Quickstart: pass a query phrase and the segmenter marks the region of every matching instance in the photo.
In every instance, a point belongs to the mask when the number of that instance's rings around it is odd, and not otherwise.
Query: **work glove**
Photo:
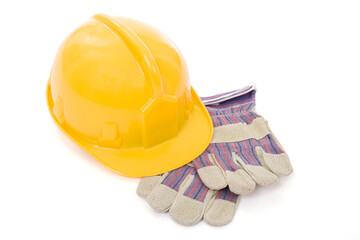
[[[203,217],[209,223],[215,225],[223,225],[231,221],[240,198],[237,194],[246,194],[254,190],[257,184],[262,185],[267,185],[275,182],[280,175],[288,175],[293,171],[287,155],[268,127],[267,123],[260,115],[255,112],[255,95],[256,91],[254,85],[242,89],[202,99],[212,119],[214,126],[214,135],[209,147],[199,157],[192,161],[191,167],[195,166],[197,174],[192,171],[188,178],[200,178],[197,184],[202,186],[207,190],[201,203],[196,202],[196,198],[192,198],[185,193],[189,187],[184,179],[177,180],[180,186],[176,189],[164,184],[164,179],[169,173],[159,176],[143,178],[138,187],[138,194],[145,197],[151,206],[155,209],[162,212],[170,210],[170,215],[177,221],[186,225],[196,224]],[[195,214],[194,205],[198,206],[199,211]],[[186,208],[197,216],[187,214]],[[168,198],[163,196],[171,195],[167,193],[172,191],[172,197]],[[181,211],[171,209],[179,209],[178,205],[182,206]],[[213,198],[219,195],[225,198]],[[211,200],[205,201],[205,197]],[[175,172],[180,169],[171,171]]]
[[[256,184],[263,185],[268,185],[276,182],[279,176],[288,175],[293,171],[288,156],[268,126],[267,122],[262,116],[255,112],[255,97],[256,91],[255,86],[250,86],[242,89],[202,99],[212,119],[214,127],[214,132],[212,140],[208,148],[197,158],[192,162],[204,184],[209,188],[215,190],[221,189],[227,186],[232,192],[243,195],[255,190]]]
[[[140,196],[145,197],[150,206],[160,212],[165,212],[169,211],[170,216],[176,221],[184,225],[194,225],[203,219],[209,224],[218,226],[227,224],[232,220],[240,199],[239,195],[233,193],[227,188],[220,190],[211,190],[204,185],[192,164],[189,164],[161,175],[142,178],[137,188],[137,192]]]

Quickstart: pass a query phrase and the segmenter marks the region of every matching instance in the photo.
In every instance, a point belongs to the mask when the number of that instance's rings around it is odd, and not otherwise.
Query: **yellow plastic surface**
[[[52,69],[47,88],[47,99],[50,112],[57,124],[65,134],[96,159],[117,172],[129,176],[143,177],[159,174],[179,167],[193,160],[205,150],[212,138],[212,125],[211,120],[199,97],[191,87],[185,62],[181,54],[174,44],[163,34],[149,25],[130,19],[119,17],[111,17],[102,14],[94,16],[68,36],[59,48]]]

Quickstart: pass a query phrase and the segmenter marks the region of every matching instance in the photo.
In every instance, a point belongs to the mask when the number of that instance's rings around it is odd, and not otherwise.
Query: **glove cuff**
[[[259,117],[253,110],[255,106],[255,99],[256,89],[254,85],[241,89],[205,98],[202,99],[212,119],[214,127],[215,127],[243,122],[249,124],[251,123],[253,119]]]
[[[201,99],[204,105],[207,106],[215,107],[220,105],[225,106],[225,105],[238,102],[239,104],[243,101],[245,101],[253,98],[254,102],[255,100],[255,96],[256,88],[255,84],[244,87],[244,88],[231,91],[207,97],[201,97]]]

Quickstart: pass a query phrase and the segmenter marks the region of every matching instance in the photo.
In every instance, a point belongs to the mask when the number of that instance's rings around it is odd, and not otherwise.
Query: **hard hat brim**
[[[64,129],[63,124],[60,124],[54,115],[53,110],[54,103],[52,98],[50,81],[47,86],[47,99],[48,107],[52,117],[62,132],[66,135],[93,157],[111,169],[123,175],[134,177],[141,177],[157,175],[177,168],[190,162],[203,153],[208,146],[212,138],[213,130],[213,126],[212,121],[207,111],[196,92],[191,88],[192,99],[194,104],[193,112],[190,119],[186,123],[177,136],[153,147],[145,149],[141,148],[132,149],[122,148],[117,149],[100,147],[96,145],[90,144],[82,139],[76,137],[76,134]]]

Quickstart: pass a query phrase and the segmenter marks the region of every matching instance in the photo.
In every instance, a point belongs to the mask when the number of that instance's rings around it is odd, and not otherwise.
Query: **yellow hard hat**
[[[47,88],[47,101],[50,112],[58,126],[65,134],[82,148],[102,163],[121,174],[140,177],[159,174],[179,167],[193,160],[205,150],[212,138],[212,122],[199,97],[190,85],[187,68],[184,59],[174,43],[163,34],[149,25],[123,17],[110,17],[99,13],[68,36],[58,50],[51,72]]]

